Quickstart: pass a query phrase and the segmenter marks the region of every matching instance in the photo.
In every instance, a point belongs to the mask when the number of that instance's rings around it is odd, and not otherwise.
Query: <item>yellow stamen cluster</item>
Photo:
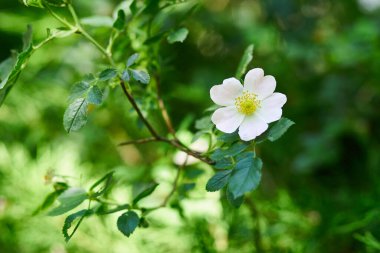
[[[257,98],[257,95],[248,91],[244,91],[243,94],[235,99],[235,105],[238,111],[243,114],[246,115],[250,115],[254,113],[259,107],[260,109],[260,102]]]

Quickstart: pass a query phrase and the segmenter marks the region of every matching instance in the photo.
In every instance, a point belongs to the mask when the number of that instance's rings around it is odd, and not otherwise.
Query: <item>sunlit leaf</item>
[[[85,200],[88,198],[87,193],[84,189],[80,188],[76,188],[72,187],[74,188],[70,188],[65,191],[58,197],[58,201],[60,202],[60,205],[52,210],[47,214],[50,216],[55,216],[63,214],[73,209],[78,206]]]
[[[66,131],[70,133],[70,132],[79,130],[80,129],[87,123],[87,111],[88,103],[86,99],[87,98],[80,98],[76,99],[69,105],[64,114],[63,120],[63,124]]]
[[[172,44],[176,42],[181,42],[181,43],[185,40],[188,35],[189,32],[187,28],[181,28],[177,30],[172,32],[168,35],[167,39],[170,44]]]
[[[240,79],[246,72],[247,68],[249,64],[252,60],[253,59],[253,55],[254,45],[252,44],[248,46],[244,52],[239,64],[235,75],[237,79]]]

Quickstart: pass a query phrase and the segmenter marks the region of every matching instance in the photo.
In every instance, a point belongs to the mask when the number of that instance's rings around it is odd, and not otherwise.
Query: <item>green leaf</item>
[[[256,141],[258,143],[264,142],[267,139],[273,142],[280,138],[291,126],[295,124],[294,122],[286,118],[282,118],[274,124],[268,131],[261,136],[258,137]]]
[[[111,17],[105,16],[92,16],[90,17],[86,17],[81,19],[81,24],[90,26],[95,27],[112,27],[113,25],[113,20]]]
[[[65,238],[65,241],[68,242],[72,237],[75,234],[76,230],[79,226],[84,217],[89,216],[93,214],[93,210],[83,209],[66,217],[62,230],[62,232]],[[76,226],[71,234],[69,235],[68,231],[72,226],[75,220],[77,220],[78,218],[79,220]]]
[[[235,75],[237,79],[239,79],[244,75],[249,64],[252,60],[253,59],[253,55],[254,45],[252,44],[248,46],[244,52],[244,53],[238,67]]]
[[[137,0],[133,0],[129,7],[131,12],[134,17],[135,13],[136,15],[138,10],[137,5]]]
[[[199,130],[206,130],[206,129],[208,130],[212,128],[213,126],[213,122],[212,124],[210,116],[205,116],[207,117],[203,117],[195,122],[195,128]]]
[[[63,124],[66,131],[69,133],[73,131],[76,131],[80,129],[86,124],[87,120],[87,110],[88,104],[86,98],[80,98],[76,99],[69,105],[64,114],[63,120]]]
[[[139,224],[139,216],[133,211],[129,211],[125,213],[118,217],[117,222],[117,226],[120,232],[122,232],[125,236],[129,237],[134,231]]]
[[[0,106],[1,106],[10,90],[16,82],[23,68],[25,68],[27,60],[28,60],[34,51],[31,39],[31,35],[32,29],[29,25],[27,31],[24,35],[24,44],[23,46],[24,50],[15,57],[12,57],[7,59],[1,63],[0,72],[0,76],[1,80],[0,85]]]
[[[127,82],[129,82],[130,78],[130,76],[128,70],[126,70],[128,69],[124,70],[122,74],[121,79]]]
[[[159,185],[156,183],[152,183],[149,185],[136,196],[133,201],[133,205],[137,204],[140,200],[148,196],[153,193],[156,188]]]
[[[76,188],[72,187],[74,188],[70,188],[65,191],[58,197],[58,201],[60,202],[60,205],[52,210],[47,214],[50,216],[57,216],[65,213],[73,209],[78,206],[85,200],[88,198],[87,193],[84,189],[80,188]]]
[[[170,32],[170,33],[167,38],[167,41],[171,44],[175,43],[176,42],[181,42],[181,43],[185,40],[188,35],[189,32],[187,28],[181,28],[175,31]]]
[[[125,13],[122,9],[119,9],[117,14],[117,18],[113,24],[113,27],[118,30],[123,30],[125,26],[126,22],[126,18]]]
[[[233,194],[234,199],[244,195],[244,193],[249,192],[257,188],[260,182],[261,176],[262,162],[260,158],[254,157],[252,153],[244,158],[237,162],[235,169],[229,181],[228,186],[229,191]]]
[[[210,192],[212,192],[217,191],[221,189],[227,184],[229,179],[231,175],[232,170],[224,170],[218,172],[212,177],[209,180],[206,185],[206,190]]]
[[[72,101],[76,99],[85,97],[86,94],[90,88],[91,87],[89,83],[85,81],[81,81],[77,83],[75,83],[70,92],[69,99],[69,101]]]
[[[109,80],[113,78],[117,75],[117,70],[112,68],[108,68],[110,69],[106,69],[102,71],[99,75],[99,80],[101,81],[105,81]]]
[[[92,86],[87,95],[87,102],[91,104],[100,105],[102,102],[103,98],[103,94],[99,87],[97,85],[93,85],[95,86]]]
[[[232,157],[240,153],[246,149],[249,145],[249,143],[243,142],[239,142],[232,145],[232,146],[226,149],[217,149],[211,154],[210,158],[215,161],[222,159],[226,157]]]
[[[45,210],[51,206],[52,206],[55,201],[58,197],[63,191],[54,191],[46,196],[43,202],[33,213],[33,215],[35,215]]]
[[[227,189],[226,192],[226,196],[227,200],[233,207],[238,208],[241,206],[244,200],[244,195],[237,198],[234,198],[233,194],[231,193],[229,189]]]
[[[90,187],[89,191],[92,192],[93,192],[95,188],[101,184],[103,184],[101,188],[96,190],[95,189],[95,193],[91,194],[91,197],[97,197],[101,195],[105,192],[106,192],[109,187],[111,184],[114,171],[112,171],[103,176],[102,178],[97,181]]]
[[[136,61],[138,59],[139,55],[140,54],[136,53],[132,55],[128,58],[126,65],[128,67],[132,66]]]
[[[214,166],[215,169],[230,169],[233,165],[233,163],[231,159],[229,158],[222,158],[224,159],[217,160]]]
[[[144,84],[148,84],[150,80],[150,78],[149,74],[143,71],[139,70],[130,69],[132,76],[135,80],[140,82]]]
[[[240,139],[240,138],[237,131],[235,132],[230,134],[224,133],[217,137],[217,140],[225,143],[231,143],[236,141]]]

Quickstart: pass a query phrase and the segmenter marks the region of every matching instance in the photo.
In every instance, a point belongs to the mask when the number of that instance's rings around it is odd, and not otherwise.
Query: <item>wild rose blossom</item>
[[[246,75],[244,81],[244,86],[235,78],[229,78],[224,80],[222,84],[213,86],[210,91],[210,96],[214,103],[222,107],[217,109],[213,114],[211,118],[217,129],[226,133],[232,133],[239,129],[238,134],[243,141],[249,141],[254,139],[267,130],[269,123],[279,120],[282,114],[282,108],[288,99],[283,93],[274,93],[276,86],[276,81],[274,77],[270,75],[264,76],[264,71],[260,68],[256,68],[249,71]]]

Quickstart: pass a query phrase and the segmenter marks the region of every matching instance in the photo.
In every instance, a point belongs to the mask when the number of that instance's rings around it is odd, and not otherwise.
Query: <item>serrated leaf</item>
[[[212,166],[216,169],[230,169],[233,165],[233,163],[231,159],[229,158],[222,158],[224,159],[217,160],[214,166]]]
[[[117,18],[113,24],[113,27],[118,30],[123,30],[125,26],[126,22],[126,18],[125,13],[122,9],[119,9],[117,14]]]
[[[76,231],[76,229],[74,229],[72,233],[69,235],[68,231],[72,226],[75,220],[80,219],[77,224],[78,227],[84,217],[91,215],[93,212],[92,210],[84,209],[83,209],[66,217],[62,230],[62,232],[65,238],[65,241],[68,242],[72,237]]]
[[[142,199],[148,196],[153,193],[156,188],[158,185],[157,183],[153,183],[149,185],[143,190],[134,198],[133,202],[134,206],[136,204]]]
[[[254,157],[252,154],[237,162],[235,169],[229,181],[228,185],[228,189],[233,195],[234,199],[238,198],[244,195],[244,193],[249,192],[257,188],[260,182],[261,178],[261,174],[262,162],[260,158]]]
[[[244,151],[249,145],[248,143],[243,142],[239,142],[232,145],[232,146],[226,149],[217,149],[211,154],[210,158],[215,161],[217,161],[226,157],[232,157]]]
[[[123,71],[121,78],[123,81],[129,82],[130,78],[130,76],[128,70],[127,69]]]
[[[81,24],[90,26],[95,27],[112,27],[114,22],[112,18],[107,16],[89,16],[91,17],[86,17],[81,19]]]
[[[139,55],[140,54],[136,53],[132,55],[128,58],[126,65],[128,67],[132,66],[136,61],[138,59]]]
[[[234,198],[233,194],[228,190],[230,189],[227,189],[226,192],[226,196],[227,200],[233,207],[238,208],[241,206],[244,200],[244,195],[237,198]]]
[[[252,60],[253,58],[253,54],[254,46],[255,45],[251,44],[246,49],[243,54],[242,59],[241,59],[236,72],[236,78],[239,79],[244,75],[249,64]]]
[[[84,189],[80,188],[78,188],[72,187],[74,188],[70,188],[65,191],[58,197],[58,201],[60,202],[60,205],[52,210],[47,214],[50,216],[55,216],[63,214],[73,209],[78,206],[85,200],[88,198],[87,193]]]
[[[97,197],[103,194],[109,187],[111,185],[112,179],[114,172],[112,171],[103,176],[102,178],[97,181],[91,186],[89,190],[91,191],[95,191],[96,192],[90,195],[93,197]],[[96,187],[97,187],[101,184],[103,184],[101,188],[99,189],[95,190]]]
[[[272,126],[268,132],[268,137],[267,137],[271,142],[275,141],[281,137],[290,127],[291,126],[295,124],[294,122],[286,118],[281,118],[273,127]]]
[[[240,139],[240,138],[237,131],[235,132],[230,134],[224,133],[217,137],[217,140],[225,143],[231,143],[236,141]]]
[[[206,185],[206,190],[210,192],[212,192],[217,191],[221,189],[227,184],[229,179],[231,175],[232,170],[224,170],[218,172],[212,177],[209,179]]]
[[[117,75],[117,70],[112,68],[108,68],[110,69],[106,69],[102,71],[99,75],[99,80],[101,81],[105,81],[109,80],[113,78]]]
[[[85,81],[81,81],[77,83],[75,83],[70,92],[69,99],[69,101],[72,101],[78,98],[82,98],[87,93],[90,88],[91,87],[89,83]]]
[[[176,42],[181,42],[181,43],[185,40],[188,35],[189,32],[187,28],[181,28],[175,31],[170,32],[170,33],[167,38],[167,41],[171,44],[175,43]]]
[[[95,86],[92,86],[87,95],[87,102],[91,104],[100,105],[102,102],[103,98],[103,94],[99,87],[97,85],[93,85]]]
[[[261,143],[265,141],[265,140],[269,140],[272,142],[273,142],[280,138],[291,126],[295,124],[294,122],[286,118],[282,118],[274,124],[271,128],[262,135],[255,139],[256,143]]]
[[[76,99],[69,105],[64,114],[63,120],[63,124],[66,131],[69,133],[73,131],[76,131],[80,129],[86,124],[87,120],[87,110],[88,104],[86,98],[80,98]]]
[[[140,82],[144,84],[148,84],[150,80],[150,78],[149,74],[144,71],[138,70],[130,69],[132,76],[135,80]]]
[[[128,237],[132,234],[138,225],[139,223],[139,216],[133,211],[129,211],[125,213],[124,213],[120,216],[119,216],[117,220],[117,224],[118,230]]]

